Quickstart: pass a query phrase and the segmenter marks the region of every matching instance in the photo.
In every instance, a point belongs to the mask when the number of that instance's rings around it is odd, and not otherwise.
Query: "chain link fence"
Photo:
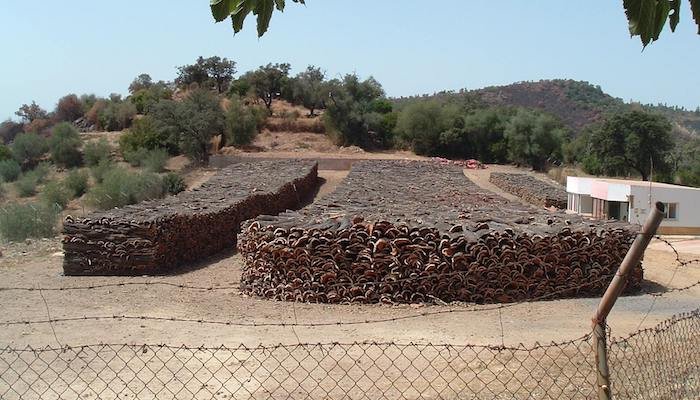
[[[526,347],[377,343],[372,342],[280,345],[275,346],[196,348],[182,346],[107,344],[57,348],[0,348],[0,399],[338,399],[590,399],[595,397],[595,365],[591,334],[571,341]],[[700,310],[672,318],[653,328],[640,331],[626,338],[610,340],[609,354],[614,396],[621,399],[700,399]]]

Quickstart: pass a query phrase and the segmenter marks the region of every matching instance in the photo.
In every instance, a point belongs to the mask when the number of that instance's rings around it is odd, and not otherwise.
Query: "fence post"
[[[647,218],[640,233],[638,234],[603,296],[593,317],[594,341],[597,375],[597,391],[599,400],[612,400],[612,394],[610,383],[605,332],[606,320],[617,299],[623,290],[627,281],[628,275],[637,264],[655,233],[664,215],[664,203],[657,202]]]

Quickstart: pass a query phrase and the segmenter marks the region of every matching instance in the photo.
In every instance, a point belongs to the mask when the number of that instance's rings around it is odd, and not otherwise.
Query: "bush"
[[[30,167],[36,164],[41,157],[48,151],[48,144],[45,138],[34,133],[23,133],[16,136],[11,147],[12,153],[15,158],[21,165]]]
[[[76,198],[81,196],[87,191],[88,185],[88,175],[85,171],[75,170],[71,170],[66,177],[63,182],[65,186],[71,193],[72,197]]]
[[[171,101],[163,101],[155,106],[154,111],[154,117],[145,116],[136,120],[130,129],[122,134],[119,139],[119,147],[122,154],[126,157],[126,153],[135,151],[140,148],[151,150],[159,148],[164,148],[171,154],[179,154],[179,132],[177,126],[173,126],[170,120],[177,117],[177,111],[171,109],[171,105],[176,105],[176,103]],[[155,121],[156,117],[161,118],[161,120]]]
[[[109,131],[119,131],[127,128],[131,125],[135,115],[137,114],[136,106],[132,102],[116,101],[110,100],[102,110],[98,113],[99,126],[103,129]]]
[[[109,143],[105,138],[102,138],[98,141],[93,141],[89,142],[84,146],[83,155],[86,165],[90,166],[94,166],[98,164],[101,160],[109,160],[111,153],[111,147]]]
[[[41,162],[33,169],[27,173],[36,177],[38,183],[42,183],[45,182],[46,178],[50,172],[51,167],[49,162]]]
[[[14,241],[22,241],[28,238],[48,237],[52,237],[54,234],[60,211],[57,207],[40,204],[20,204],[12,203],[0,209],[0,234],[5,240]]]
[[[169,158],[167,151],[163,149],[156,149],[148,152],[145,157],[142,161],[142,165],[146,170],[151,172],[158,173],[165,171],[165,166]]]
[[[30,197],[36,194],[36,189],[39,183],[38,175],[33,172],[23,174],[15,183],[15,186],[20,197]]]
[[[83,105],[80,99],[74,94],[70,94],[59,99],[54,115],[57,121],[63,121],[72,122],[76,120],[84,115]]]
[[[53,130],[52,135],[49,141],[49,145],[51,150],[51,159],[58,165],[69,168],[79,166],[82,162],[82,155],[79,149],[82,143],[78,132],[73,125],[67,122],[63,122],[56,125]]]
[[[16,180],[19,176],[21,172],[20,165],[14,160],[4,160],[0,162],[0,180],[7,182],[12,182]]]
[[[23,131],[23,124],[18,122],[12,121],[10,118],[0,123],[0,143],[8,143],[12,142],[17,135]]]
[[[54,205],[61,209],[65,209],[66,206],[72,197],[72,192],[62,184],[58,182],[51,182],[45,185],[40,195],[40,199],[44,205],[50,206]]]
[[[107,106],[107,101],[103,99],[95,99],[92,105],[89,110],[85,113],[85,117],[90,124],[95,126],[101,129],[100,123],[99,116]]]
[[[232,97],[231,102],[225,116],[225,129],[226,143],[230,145],[245,145],[250,143],[253,139],[258,129],[258,120],[253,110],[243,105],[241,101],[236,97]]]
[[[149,199],[161,198],[164,194],[164,184],[161,177],[152,173],[134,173],[118,167],[112,169],[105,174],[103,181],[88,192],[87,199],[88,203],[95,207],[102,209],[106,209],[133,204]]]
[[[141,147],[134,150],[124,152],[123,154],[124,158],[131,166],[136,167],[140,167],[145,159],[149,153],[148,149],[144,147]]]
[[[196,164],[204,165],[208,164],[209,158],[209,145],[212,137],[223,130],[224,120],[224,115],[220,107],[218,98],[209,91],[200,89],[192,92],[189,95],[180,105],[180,116],[177,127],[180,133],[180,151]]]
[[[97,183],[101,183],[103,180],[105,175],[112,169],[117,166],[109,160],[102,159],[97,165],[90,168],[91,173],[94,179]]]
[[[166,174],[163,178],[164,189],[168,194],[174,195],[179,193],[185,190],[185,186],[184,179],[179,175],[173,172]]]
[[[3,144],[0,144],[0,161],[8,160],[13,159],[13,156],[11,151],[9,147]]]

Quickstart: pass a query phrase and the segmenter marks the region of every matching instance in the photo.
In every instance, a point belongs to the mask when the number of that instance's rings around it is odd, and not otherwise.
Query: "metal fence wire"
[[[0,348],[0,398],[7,399],[381,399],[590,399],[595,397],[595,366],[591,334],[571,341],[526,347],[379,343],[372,342],[281,345],[276,346],[196,348],[183,346],[110,344],[55,348]],[[654,328],[640,331],[625,338],[609,340],[609,357],[615,399],[700,399],[700,310],[671,318]]]

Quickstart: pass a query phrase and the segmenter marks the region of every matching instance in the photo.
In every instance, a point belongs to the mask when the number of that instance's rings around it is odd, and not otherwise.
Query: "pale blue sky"
[[[112,92],[126,93],[129,82],[140,73],[147,72],[155,79],[173,80],[176,66],[192,62],[198,56],[218,55],[236,60],[240,72],[268,62],[290,62],[295,73],[309,64],[321,66],[332,76],[354,71],[363,76],[374,75],[384,86],[389,96],[409,95],[449,89],[476,88],[525,80],[568,78],[590,81],[614,96],[646,102],[663,102],[695,109],[700,103],[700,36],[696,35],[687,1],[683,1],[682,20],[675,34],[666,33],[643,52],[638,38],[629,38],[621,1],[601,0],[495,0],[485,1],[447,0],[436,2],[421,0],[307,0],[307,7],[289,3],[284,14],[274,14],[270,31],[260,40],[255,35],[254,19],[247,22],[244,32],[234,37],[229,22],[213,24],[206,0],[133,0],[111,1],[86,0],[52,1],[3,0],[0,6],[0,34],[3,58],[0,62],[0,119],[12,116],[21,104],[34,101],[51,110],[60,96],[69,93],[93,93],[104,96]]]

